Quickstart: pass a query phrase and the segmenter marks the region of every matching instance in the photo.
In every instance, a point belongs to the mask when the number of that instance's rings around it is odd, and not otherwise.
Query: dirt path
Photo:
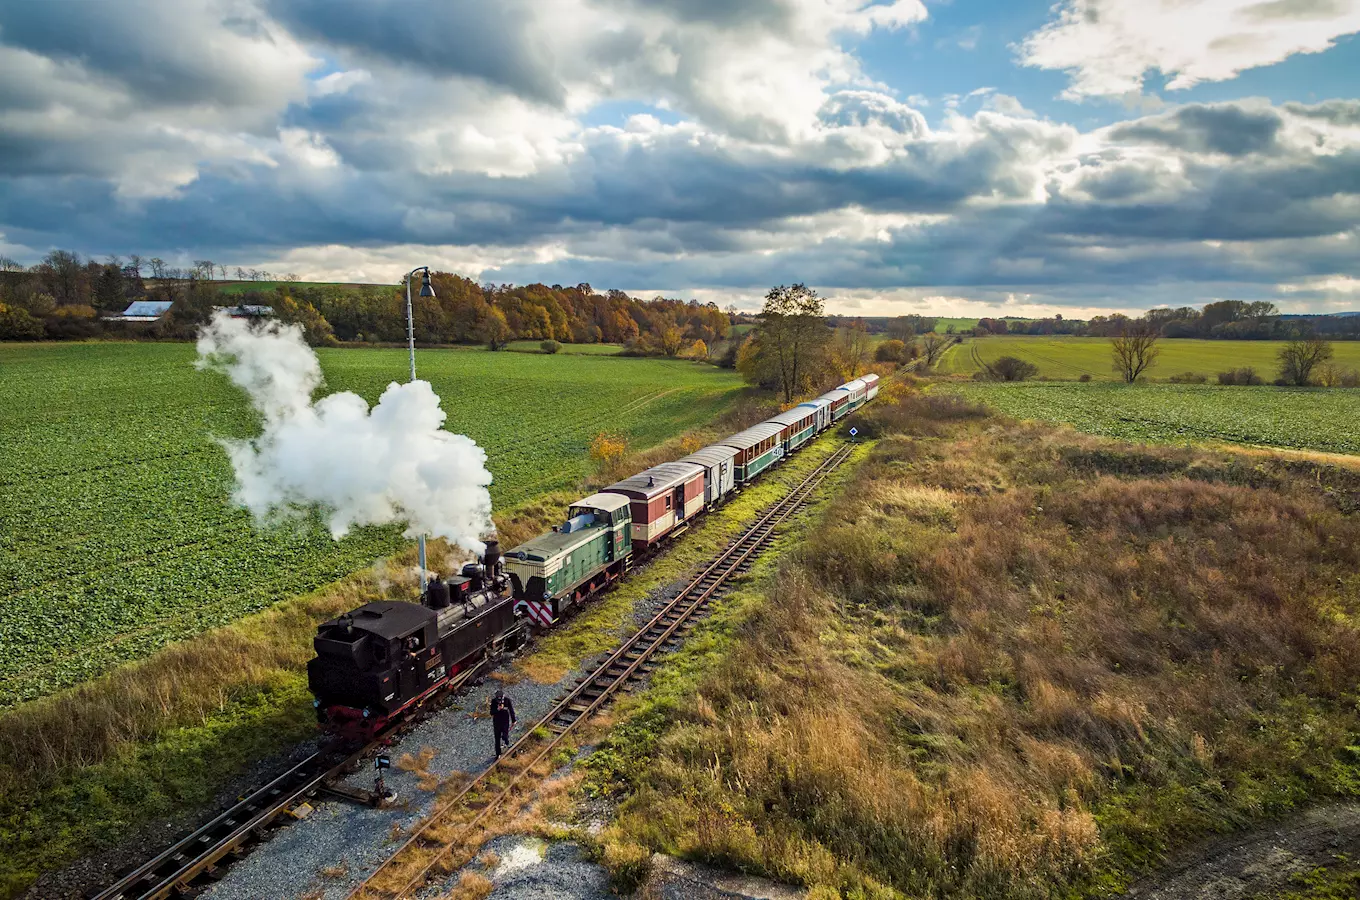
[[[1342,803],[1317,807],[1297,818],[1194,849],[1172,863],[1165,871],[1134,886],[1125,896],[1142,900],[1257,900],[1291,887],[1291,877],[1319,866],[1334,866],[1339,854],[1348,854],[1352,861],[1360,857],[1360,803]]]

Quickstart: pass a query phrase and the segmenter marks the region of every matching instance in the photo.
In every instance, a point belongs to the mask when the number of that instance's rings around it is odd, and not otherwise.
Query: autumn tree
[[[921,354],[924,358],[926,368],[933,368],[943,355],[952,342],[951,338],[931,332],[925,334],[920,342]]]
[[[838,330],[836,340],[836,353],[843,375],[848,379],[855,379],[866,366],[870,358],[870,342],[868,333],[863,319],[856,318],[848,327]]]
[[[777,379],[777,384],[785,402],[789,403],[809,386],[811,380],[824,366],[830,332],[824,321],[824,303],[814,290],[799,283],[791,286],[776,286],[767,293],[761,314],[762,322],[754,349],[760,358],[750,368],[754,371],[772,370]]]
[[[481,340],[486,343],[489,349],[493,351],[501,350],[506,346],[513,336],[503,312],[498,307],[491,307],[481,324],[480,331]]]
[[[1111,342],[1114,371],[1118,372],[1126,383],[1132,384],[1152,366],[1161,351],[1157,346],[1159,334],[1155,329],[1136,323],[1128,323],[1123,326],[1120,332]]]
[[[1287,383],[1298,386],[1305,386],[1311,383],[1314,370],[1333,356],[1331,343],[1315,335],[1288,341],[1279,352],[1279,378]]]
[[[612,475],[622,461],[627,450],[627,443],[626,438],[615,432],[602,431],[596,434],[589,444],[588,451],[589,457],[595,462],[602,473]]]

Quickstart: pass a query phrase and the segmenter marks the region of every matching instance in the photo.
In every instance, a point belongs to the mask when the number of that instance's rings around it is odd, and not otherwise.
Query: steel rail
[[[828,456],[805,479],[775,503],[695,577],[644,626],[627,639],[548,712],[500,757],[434,810],[408,838],[346,896],[346,900],[400,900],[411,895],[427,882],[432,871],[453,853],[454,848],[515,790],[521,781],[579,725],[600,710],[620,689],[637,678],[640,668],[649,671],[655,664],[648,664],[657,650],[671,642],[678,631],[694,624],[694,618],[719,589],[748,566],[753,556],[772,541],[776,527],[804,506],[817,486],[850,455],[855,445],[847,443]],[[535,751],[530,759],[448,840],[431,839],[430,832],[442,825],[445,815],[465,805],[464,800],[507,768],[507,762],[531,747]],[[396,891],[375,887],[373,882],[400,866],[399,857],[418,844],[439,844],[435,854]],[[554,735],[534,749],[542,728],[548,728]]]

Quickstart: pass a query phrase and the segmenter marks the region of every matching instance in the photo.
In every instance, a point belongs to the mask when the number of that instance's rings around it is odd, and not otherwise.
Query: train
[[[420,706],[458,675],[491,654],[514,649],[534,634],[548,629],[624,576],[633,562],[651,554],[700,518],[878,395],[880,377],[869,373],[685,457],[644,470],[571,504],[564,523],[505,552],[491,539],[480,558],[463,566],[457,575],[431,577],[418,603],[388,600],[372,602],[320,624],[314,639],[315,656],[308,664],[308,681],[321,728],[344,737],[369,740]]]

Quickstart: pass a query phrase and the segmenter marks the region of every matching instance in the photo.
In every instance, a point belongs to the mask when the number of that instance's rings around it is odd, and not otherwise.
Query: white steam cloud
[[[264,419],[264,433],[252,440],[223,440],[238,481],[232,498],[262,521],[315,506],[325,511],[332,534],[338,539],[356,525],[406,522],[408,537],[424,533],[444,538],[471,552],[482,552],[481,536],[493,530],[486,454],[472,439],[441,430],[446,417],[429,382],[390,383],[372,410],[363,398],[351,392],[333,393],[313,403],[310,395],[323,382],[319,363],[297,326],[275,323],[251,324],[220,312],[199,332],[197,368],[222,371],[245,392]]]

